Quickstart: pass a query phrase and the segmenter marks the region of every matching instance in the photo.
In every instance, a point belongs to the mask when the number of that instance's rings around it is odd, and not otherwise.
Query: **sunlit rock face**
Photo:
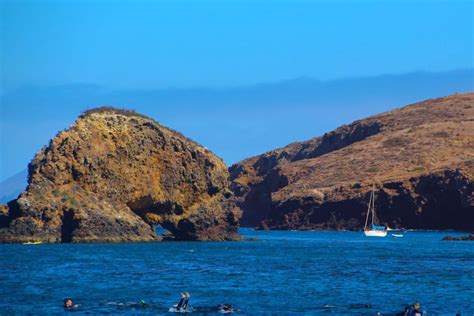
[[[229,174],[223,161],[208,150],[175,131],[171,130],[144,116],[134,112],[105,107],[84,112],[68,130],[59,133],[35,157],[29,165],[29,184],[27,190],[6,206],[0,206],[0,242],[24,242],[33,240],[47,242],[126,242],[153,241],[161,239],[154,232],[153,226],[158,224],[169,231],[168,238],[176,240],[237,240],[238,223],[234,214],[233,205],[229,200],[232,194],[229,188]]]

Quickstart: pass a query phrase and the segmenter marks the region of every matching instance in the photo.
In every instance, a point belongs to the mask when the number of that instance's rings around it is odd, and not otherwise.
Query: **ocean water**
[[[243,236],[258,240],[239,242],[178,242],[119,244],[56,244],[34,245],[0,245],[0,315],[42,315],[69,314],[62,307],[62,298],[71,297],[81,306],[73,311],[74,315],[95,314],[130,315],[170,315],[169,308],[179,300],[179,291],[189,291],[191,295],[190,306],[194,308],[193,314],[208,315],[216,314],[215,305],[229,303],[241,310],[236,314],[253,315],[374,315],[378,310],[383,315],[390,315],[403,310],[406,304],[419,300],[429,315],[453,315],[459,311],[464,315],[474,315],[474,242],[441,242],[443,236],[460,234],[451,232],[406,232],[403,238],[367,238],[356,232],[296,231],[260,231],[241,229]],[[135,303],[143,299],[148,305],[140,306]]]

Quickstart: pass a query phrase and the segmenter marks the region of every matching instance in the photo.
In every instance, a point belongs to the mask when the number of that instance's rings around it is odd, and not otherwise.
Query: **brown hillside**
[[[474,165],[474,94],[470,93],[429,100],[408,106],[345,125],[323,136],[292,144],[243,161],[230,168],[236,200],[242,211],[242,225],[261,226],[276,229],[362,229],[369,190],[374,182],[377,189],[377,214],[381,222],[392,227],[445,229],[474,229],[474,197],[473,193]]]

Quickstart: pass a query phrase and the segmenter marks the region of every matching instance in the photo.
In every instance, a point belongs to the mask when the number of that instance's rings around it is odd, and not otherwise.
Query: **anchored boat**
[[[387,228],[384,226],[376,225],[375,222],[375,188],[373,184],[372,191],[370,197],[366,219],[364,228],[364,232],[365,236],[372,237],[386,237],[387,235]],[[367,225],[369,224],[369,217],[371,214],[371,225]]]

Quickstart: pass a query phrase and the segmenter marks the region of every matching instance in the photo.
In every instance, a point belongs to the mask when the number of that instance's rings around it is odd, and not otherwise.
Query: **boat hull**
[[[365,236],[370,237],[386,237],[387,235],[387,231],[383,230],[365,230],[364,232]]]

